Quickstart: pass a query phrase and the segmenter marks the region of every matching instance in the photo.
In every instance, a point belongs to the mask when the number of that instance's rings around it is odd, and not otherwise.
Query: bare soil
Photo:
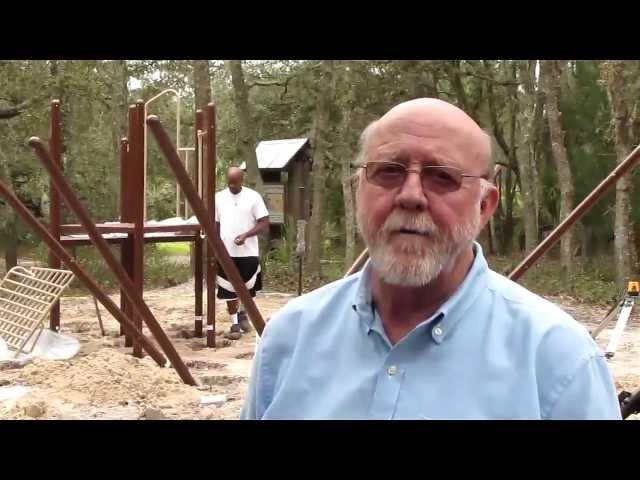
[[[159,368],[148,355],[141,359],[132,356],[131,349],[124,347],[124,337],[119,336],[119,324],[100,306],[106,336],[101,336],[92,298],[87,296],[65,297],[61,300],[62,318],[62,332],[76,337],[81,343],[81,353],[67,361],[35,360],[23,366],[7,365],[0,369],[0,386],[24,386],[29,389],[27,394],[17,400],[0,401],[0,419],[238,419],[248,383],[255,345],[255,332],[250,332],[237,341],[227,340],[221,334],[230,328],[225,303],[216,301],[217,348],[207,348],[205,338],[188,338],[194,329],[194,306],[193,283],[189,282],[175,287],[146,291],[145,299],[201,386],[193,387],[184,385],[173,368]],[[634,311],[615,357],[609,361],[618,389],[633,391],[640,387],[640,315]],[[588,328],[593,329],[605,315],[607,307],[582,304],[568,297],[552,297],[552,301],[560,305]],[[290,299],[293,295],[264,292],[255,300],[264,318],[270,317]],[[614,322],[598,336],[597,343],[605,348]],[[113,300],[119,304],[119,295],[112,295]]]

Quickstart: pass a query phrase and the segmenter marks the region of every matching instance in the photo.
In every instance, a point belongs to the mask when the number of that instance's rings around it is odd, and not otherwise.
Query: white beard
[[[468,222],[456,226],[449,232],[444,232],[436,226],[428,213],[411,214],[402,209],[394,209],[378,231],[374,231],[368,216],[358,205],[357,216],[359,230],[368,249],[373,267],[386,283],[401,286],[425,286],[452,266],[462,251],[470,245],[479,232],[480,218],[479,212],[475,212]],[[391,238],[402,228],[418,231],[425,235],[402,235],[403,238]]]

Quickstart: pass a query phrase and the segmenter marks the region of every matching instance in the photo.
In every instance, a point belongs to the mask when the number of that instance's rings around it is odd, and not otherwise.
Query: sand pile
[[[231,396],[243,382],[221,376],[219,383],[208,377],[199,380],[205,386],[197,388],[185,385],[172,368],[159,368],[151,358],[138,359],[113,349],[97,351],[71,361],[58,361],[36,360],[20,369],[4,371],[3,378],[12,385],[30,387],[29,394],[17,400],[0,403],[0,418],[73,418],[76,413],[87,419],[87,411],[95,410],[94,418],[105,418],[106,410],[110,411],[109,418],[143,418],[151,416],[157,418],[188,415],[202,418],[201,412],[212,414],[211,408],[201,408],[200,401],[203,396],[223,392]]]

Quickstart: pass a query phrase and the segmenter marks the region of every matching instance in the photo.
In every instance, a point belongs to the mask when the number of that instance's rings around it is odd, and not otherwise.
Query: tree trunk
[[[209,70],[209,60],[197,60],[192,62],[193,82],[195,102],[195,109],[205,112],[208,104],[212,101],[211,82]],[[196,159],[195,155],[191,155],[189,169],[194,172],[199,168],[195,163]]]
[[[262,195],[264,194],[263,182],[259,172],[257,158],[255,150],[256,146],[256,138],[250,114],[248,88],[245,82],[241,60],[229,60],[224,62],[232,77],[233,93],[233,99],[239,122],[240,149],[242,157],[246,163],[247,175],[247,183]]]
[[[507,184],[506,197],[506,208],[507,212],[506,221],[506,229],[508,232],[505,242],[508,246],[507,254],[512,254],[514,245],[519,246],[519,243],[515,237],[516,225],[514,218],[514,208],[516,196],[516,189],[519,178],[519,171],[517,157],[516,130],[517,130],[517,119],[519,111],[519,103],[518,93],[516,88],[510,88],[511,92],[507,90],[507,101],[509,117],[509,160],[511,167],[506,173]],[[516,78],[516,68],[515,64],[504,63],[510,79],[515,82]]]
[[[515,196],[515,182],[513,170],[510,168],[505,171],[504,176],[505,183],[504,190],[504,202],[505,206],[501,237],[501,244],[504,255],[510,256],[513,251],[514,241],[515,223],[513,215],[513,211]]]
[[[209,60],[197,60],[192,62],[195,103],[196,110],[200,109],[204,111],[208,103],[211,103],[211,85],[209,69]]]
[[[535,86],[535,61],[521,61],[519,67],[519,75],[525,90],[523,115],[524,119],[523,128],[525,146],[523,153],[517,156],[522,197],[523,224],[525,236],[525,251],[530,252],[535,248],[538,242],[538,222],[537,173],[535,166],[535,150],[537,141],[535,124],[537,107]]]
[[[614,240],[614,250],[616,273],[616,281],[619,286],[623,286],[637,272],[633,224],[631,213],[631,202],[633,186],[631,175],[629,173],[619,179],[616,185]],[[618,164],[622,162],[632,149],[631,144],[632,129],[629,104],[626,93],[627,85],[624,76],[626,66],[624,61],[604,62],[601,66],[602,72],[607,82],[609,101],[615,128],[615,147]]]
[[[193,80],[195,103],[195,110],[200,110],[205,112],[208,104],[212,101],[211,82],[208,60],[194,60],[192,63]],[[195,275],[196,258],[195,253],[194,243],[190,241],[190,262],[192,271]],[[192,163],[191,167],[191,172],[200,167],[195,165],[196,155],[189,156]],[[207,255],[202,255],[203,271],[207,271],[206,267]],[[205,252],[209,247],[206,243],[204,247]],[[200,175],[204,174],[201,171]]]
[[[507,255],[511,253],[513,245],[513,235],[515,228],[515,224],[513,216],[515,197],[515,186],[517,182],[514,174],[518,169],[516,154],[517,150],[516,145],[517,92],[511,93],[504,106],[505,113],[508,117],[507,123],[509,136],[507,140],[496,103],[497,98],[494,94],[493,86],[494,78],[494,69],[489,61],[483,61],[485,76],[489,79],[486,83],[486,94],[492,133],[509,166],[501,175],[503,186],[501,192],[504,202],[504,208],[500,208],[495,217],[494,239],[499,247],[499,252]],[[502,67],[507,69],[512,78],[516,72],[503,62]]]
[[[459,107],[467,113],[470,117],[475,117],[475,112],[471,112],[469,108],[469,103],[460,74],[460,67],[461,61],[457,60],[445,60],[443,64],[447,73],[448,79],[456,94],[456,96],[459,102]]]
[[[16,224],[17,220],[15,212],[11,209],[7,207],[6,217],[2,235],[3,239],[5,266],[6,271],[18,265],[18,241],[17,226]]]
[[[326,184],[325,162],[328,139],[330,107],[333,93],[334,73],[333,60],[322,61],[320,78],[318,80],[316,107],[313,132],[312,136],[313,154],[312,183],[312,213],[309,224],[308,274],[317,276],[321,275],[320,264],[322,253],[322,228],[324,224],[324,215]]]
[[[533,119],[533,134],[531,140],[531,146],[532,150],[531,157],[531,174],[532,172],[537,229],[538,239],[540,235],[541,190],[540,173],[543,155],[544,135],[545,126],[544,117],[544,91],[538,79],[538,85],[535,97],[535,103]],[[532,70],[533,79],[535,77],[535,65],[539,65],[539,61],[533,61]]]
[[[342,155],[341,162],[341,181],[344,207],[345,243],[344,270],[350,268],[356,257],[356,243],[355,198],[353,189],[351,165],[354,150],[352,147],[354,143],[352,137],[355,130],[354,126],[354,111],[356,108],[354,96],[354,89],[350,88],[347,94],[347,100],[346,111],[344,115],[342,144],[345,150]],[[345,85],[353,85],[351,70],[345,70]]]
[[[501,233],[504,222],[503,194],[504,190],[503,186],[504,172],[498,177],[498,179],[496,183],[499,188],[500,195],[498,200],[498,204],[494,214],[491,218],[489,223],[489,227],[491,231],[492,245],[497,255],[504,255],[504,249],[502,243],[502,237]]]
[[[113,160],[117,170],[120,168],[120,142],[122,138],[127,136],[128,120],[127,122],[129,92],[128,88],[129,74],[126,60],[119,60],[114,63],[115,73],[115,79],[112,91],[112,128]],[[117,186],[119,177],[113,176],[114,190],[117,194],[113,196],[113,212],[119,212],[121,202],[120,198],[120,190]]]
[[[573,178],[564,141],[565,134],[562,128],[559,107],[560,81],[562,72],[561,63],[550,60],[543,60],[541,64],[540,72],[545,93],[545,106],[550,134],[552,155],[557,171],[560,193],[560,206],[559,221],[564,220],[572,210],[574,206],[575,196]],[[573,259],[572,261],[574,228],[572,227],[562,235],[560,248],[561,256],[561,265],[564,281],[568,280],[573,272]]]
[[[63,169],[67,175],[71,176],[72,164],[67,155],[67,145],[69,145],[70,137],[69,121],[71,117],[71,106],[69,102],[69,96],[66,92],[64,75],[61,70],[68,68],[70,61],[66,61],[50,60],[50,76],[54,79],[51,93],[53,99],[58,99],[61,103],[61,112],[62,134],[61,144],[62,162]],[[76,221],[61,201],[60,216],[60,220],[62,224],[69,223],[73,223]]]
[[[632,125],[631,130],[632,134],[633,144],[638,144],[640,141],[640,101],[636,100],[634,103],[632,117]]]
[[[355,216],[355,205],[352,179],[353,175],[351,171],[350,166],[345,160],[342,164],[342,175],[341,182],[344,201],[345,215],[344,219],[345,227],[345,250],[344,265],[345,271],[352,265],[355,260],[356,254],[355,233],[356,235]]]
[[[0,244],[4,249],[5,267],[6,271],[17,265],[18,253],[18,246],[19,242],[17,230],[17,216],[11,207],[6,202],[0,211]],[[13,186],[11,172],[8,160],[2,151],[0,151],[0,178],[11,188],[15,191],[15,187]]]

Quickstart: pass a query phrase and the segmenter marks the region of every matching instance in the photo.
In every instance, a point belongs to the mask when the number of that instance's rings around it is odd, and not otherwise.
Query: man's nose
[[[422,186],[421,174],[416,171],[412,170],[407,172],[407,176],[396,197],[396,201],[397,205],[410,210],[417,210],[421,211],[426,209],[428,202]]]

